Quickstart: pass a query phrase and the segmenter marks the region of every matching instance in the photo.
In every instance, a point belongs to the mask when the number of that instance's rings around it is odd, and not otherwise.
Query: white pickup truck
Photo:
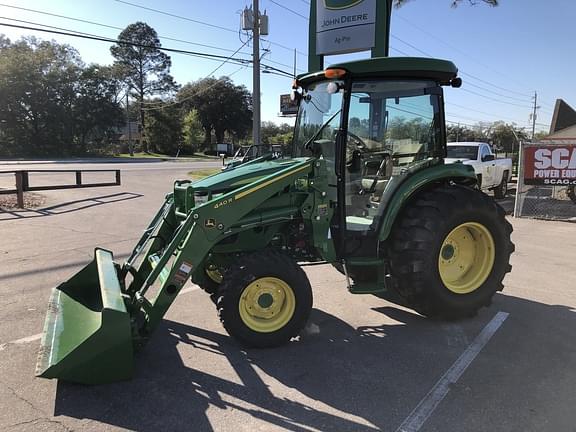
[[[447,157],[444,163],[452,163],[459,162],[473,166],[478,179],[479,187],[483,190],[493,190],[495,198],[504,198],[507,193],[507,186],[512,174],[512,159],[496,159],[490,147],[487,143],[475,142],[455,142],[447,144]]]

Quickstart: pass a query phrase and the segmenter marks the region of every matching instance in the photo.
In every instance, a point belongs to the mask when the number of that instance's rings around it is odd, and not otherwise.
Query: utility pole
[[[260,118],[260,49],[259,41],[260,35],[260,25],[259,0],[253,0],[252,8],[253,12],[253,69],[253,144],[256,145],[260,144],[260,129],[261,125]]]
[[[534,101],[532,117],[532,134],[531,139],[532,143],[534,141],[535,131],[535,127],[537,115],[537,109],[539,108],[537,105],[537,92],[535,92],[533,97]]]

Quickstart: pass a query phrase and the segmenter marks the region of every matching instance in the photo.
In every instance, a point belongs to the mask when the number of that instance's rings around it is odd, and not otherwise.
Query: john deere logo
[[[323,0],[325,8],[331,10],[338,10],[347,9],[355,6],[363,2],[365,0]]]

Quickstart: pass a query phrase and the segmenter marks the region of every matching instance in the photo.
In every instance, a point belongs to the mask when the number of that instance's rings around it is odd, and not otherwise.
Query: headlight
[[[204,204],[210,200],[210,193],[208,192],[195,192],[194,197],[194,201],[195,207],[199,206]]]

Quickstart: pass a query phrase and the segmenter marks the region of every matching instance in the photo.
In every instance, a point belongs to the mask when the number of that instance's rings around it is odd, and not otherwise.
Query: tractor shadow
[[[442,375],[460,355],[498,311],[510,312],[510,316],[490,343],[488,358],[498,357],[498,367],[514,367],[509,388],[497,383],[497,394],[489,395],[494,405],[509,403],[516,379],[526,388],[526,373],[534,374],[534,362],[539,352],[548,357],[550,351],[564,353],[554,358],[546,358],[548,370],[558,370],[558,380],[572,368],[576,357],[572,331],[576,326],[576,315],[567,306],[551,306],[505,295],[497,295],[494,306],[474,319],[461,323],[433,322],[384,302],[373,310],[386,316],[386,324],[354,328],[339,318],[319,310],[314,310],[305,334],[286,346],[271,350],[243,350],[227,335],[167,320],[138,359],[135,377],[131,382],[89,387],[58,382],[54,415],[92,420],[136,431],[185,431],[253,430],[264,427],[268,430],[310,431],[360,431],[395,430]],[[570,386],[565,391],[570,403],[575,397]],[[539,390],[528,386],[527,392],[537,396]],[[556,386],[560,398],[566,386]],[[549,331],[555,332],[555,338],[549,338]],[[486,373],[477,366],[475,373]]]

